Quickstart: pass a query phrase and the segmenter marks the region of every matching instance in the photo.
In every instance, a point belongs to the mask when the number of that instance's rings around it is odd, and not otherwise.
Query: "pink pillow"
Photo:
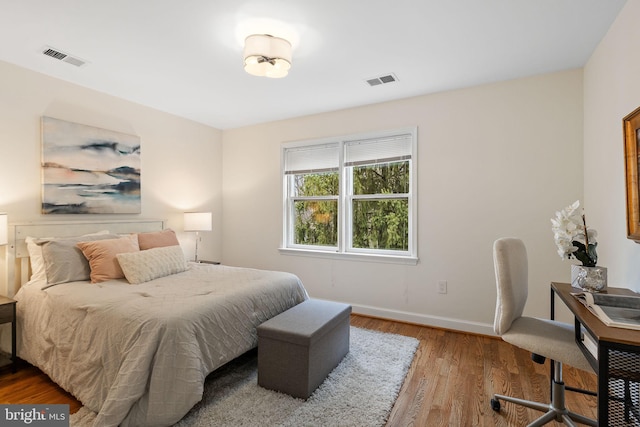
[[[76,243],[89,262],[91,273],[90,272],[91,283],[97,283],[112,279],[124,278],[124,274],[118,262],[116,255],[120,253],[126,253],[139,251],[138,240],[136,233],[120,238]]]
[[[174,231],[170,229],[165,230],[156,232],[150,232],[138,233],[138,242],[140,250],[145,250],[153,248],[170,246],[179,245],[178,240]]]

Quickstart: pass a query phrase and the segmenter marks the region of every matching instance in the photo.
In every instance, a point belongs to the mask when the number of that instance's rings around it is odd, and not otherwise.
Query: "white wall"
[[[562,72],[494,84],[226,131],[223,135],[223,260],[226,264],[290,271],[300,276],[312,297],[349,302],[358,312],[420,323],[485,333],[491,332],[496,297],[492,253],[493,240],[502,236],[516,236],[524,239],[529,251],[530,279],[529,314],[547,316],[549,312],[549,281],[569,281],[569,264],[558,257],[550,228],[550,219],[556,211],[582,197],[583,186],[582,151],[582,69]],[[415,266],[315,258],[280,254],[282,211],[282,187],[280,173],[280,148],[282,142],[380,130],[418,125],[419,227],[419,264]],[[446,295],[438,294],[436,288],[438,280],[447,280],[449,289]]]
[[[640,48],[640,27],[637,19],[640,15],[640,2],[629,0],[585,67],[584,73],[584,175],[585,197],[588,221],[599,233],[599,264],[608,267],[609,284],[629,288],[640,291],[640,245],[626,238],[626,202],[622,119],[640,105],[640,58],[637,53]]]
[[[582,196],[582,70],[575,70],[237,129],[223,132],[129,102],[0,62],[0,186],[0,210],[9,212],[10,221],[74,219],[79,216],[44,216],[40,214],[40,117],[44,115],[141,136],[142,146],[142,217],[168,218],[168,226],[180,232],[184,210],[206,209],[214,211],[214,231],[205,234],[200,250],[201,258],[221,260],[228,264],[290,271],[299,275],[313,297],[351,302],[358,312],[470,331],[489,332],[495,305],[495,295],[491,246],[495,238],[509,235],[523,237],[530,251],[530,300],[528,314],[547,316],[550,280],[568,280],[569,266],[556,256],[548,220],[558,209]],[[280,255],[279,250],[281,231],[280,144],[287,141],[364,132],[417,125],[419,134],[419,265],[410,266]],[[449,281],[449,294],[441,295],[436,292],[437,280]],[[183,243],[192,244],[187,235],[180,236]]]
[[[221,169],[222,133],[218,130],[59,80],[0,61],[0,210],[8,213],[10,222],[47,220],[94,219],[95,215],[41,215],[40,118],[44,115],[83,124],[136,135],[141,138],[142,188],[142,211],[140,215],[110,216],[114,218],[159,218],[168,220],[168,226],[174,228],[183,242],[188,256],[192,253],[195,240],[192,234],[182,234],[182,212],[189,210],[210,209],[214,214],[213,231],[203,233],[203,241],[199,249],[201,258],[219,259],[221,255]],[[0,294],[4,294],[5,284],[0,278]],[[4,249],[0,248],[0,256],[4,257]]]

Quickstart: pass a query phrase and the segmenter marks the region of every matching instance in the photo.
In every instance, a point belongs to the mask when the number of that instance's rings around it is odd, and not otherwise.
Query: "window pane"
[[[294,201],[295,218],[294,243],[302,245],[331,246],[337,246],[337,230],[338,222],[337,218],[338,204],[337,200],[322,200],[318,201]]]
[[[352,247],[357,248],[392,250],[409,250],[408,201],[407,197],[400,199],[370,200],[353,200],[353,238]]]
[[[338,172],[329,172],[331,173],[307,174],[300,174],[294,175],[293,192],[293,197],[317,196],[338,195],[339,187],[339,176]]]
[[[405,194],[409,192],[409,183],[410,179],[409,170],[410,165],[408,161],[389,163],[361,166],[356,166],[352,168],[353,172],[353,190],[355,195],[374,194]]]

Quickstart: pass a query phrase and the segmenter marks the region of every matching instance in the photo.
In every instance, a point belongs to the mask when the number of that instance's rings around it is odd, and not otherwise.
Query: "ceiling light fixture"
[[[291,66],[291,44],[287,40],[269,35],[265,34],[255,34],[248,36],[245,40],[244,55],[244,68],[247,73],[257,76],[264,76],[274,78],[281,78],[287,75]]]

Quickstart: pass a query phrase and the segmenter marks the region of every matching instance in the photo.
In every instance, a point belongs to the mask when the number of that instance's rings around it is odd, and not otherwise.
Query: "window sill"
[[[321,258],[346,260],[368,262],[399,264],[410,265],[417,265],[419,260],[417,257],[405,256],[382,255],[353,253],[343,253],[324,251],[318,251],[302,249],[283,248],[279,248],[279,252],[283,255],[316,257]]]

